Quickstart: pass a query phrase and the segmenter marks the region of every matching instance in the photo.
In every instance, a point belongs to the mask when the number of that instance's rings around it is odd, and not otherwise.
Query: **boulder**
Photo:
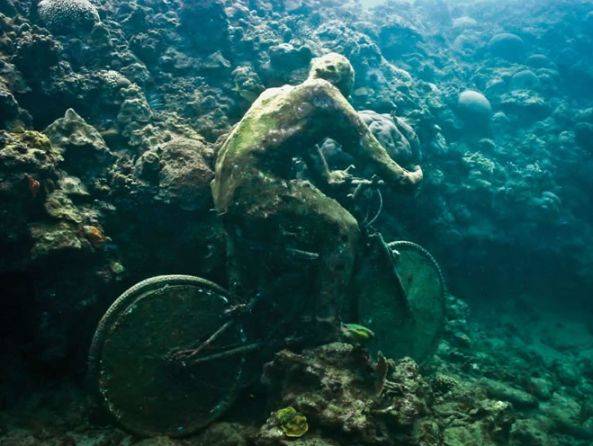
[[[269,52],[270,60],[275,69],[279,69],[286,70],[298,68],[307,68],[311,60],[312,56],[311,50],[307,46],[296,47],[289,43],[282,43],[277,45],[270,47]]]
[[[500,106],[505,112],[515,115],[526,122],[531,122],[542,119],[550,114],[550,105],[543,97],[530,90],[514,90],[500,97]]]
[[[538,87],[540,83],[538,76],[534,72],[530,70],[522,70],[513,75],[511,81],[511,85],[513,89],[534,89]]]
[[[13,60],[15,64],[27,79],[43,79],[48,73],[50,69],[59,63],[62,47],[51,36],[28,33],[24,33],[17,42],[16,53]]]
[[[578,145],[589,153],[593,154],[593,124],[586,122],[581,122],[576,125],[575,134],[576,141]]]
[[[64,166],[69,173],[87,181],[95,178],[115,160],[114,156],[108,148],[100,133],[73,110],[69,108],[66,112],[64,117],[57,120],[48,127],[45,131],[53,146],[61,152],[64,159]]]
[[[536,398],[530,394],[522,390],[502,382],[487,378],[483,378],[480,383],[485,389],[489,397],[509,402],[515,407],[521,409],[530,408],[538,407],[538,402]]]
[[[554,64],[546,55],[540,54],[534,54],[529,56],[526,62],[530,66],[534,68],[549,68],[554,66]]]
[[[222,2],[217,0],[183,0],[180,13],[182,29],[186,34],[197,50],[210,53],[226,46],[228,42],[229,32],[229,25],[227,16]]]
[[[452,24],[452,28],[456,30],[463,30],[469,28],[474,28],[478,27],[478,23],[474,18],[467,16],[463,16],[453,19]]]
[[[163,146],[160,156],[159,191],[158,197],[168,203],[175,203],[185,210],[194,210],[207,208],[211,202],[211,196],[210,183],[214,176],[203,157],[205,147],[203,141],[184,138],[174,138]]]
[[[397,58],[401,56],[418,50],[418,45],[422,42],[423,38],[414,25],[405,20],[400,16],[394,16],[389,23],[381,28],[379,34],[379,41],[384,54],[388,57],[393,58]]]
[[[4,85],[0,82],[0,126],[5,126],[6,122],[13,119],[17,117],[19,113],[19,107],[18,103],[13,95],[9,89]]]
[[[405,122],[402,118],[394,117],[388,114],[382,114],[368,110],[364,110],[358,113],[362,119],[376,137],[394,160],[403,165],[408,165],[415,162],[418,163],[421,157],[419,140],[411,126]]]

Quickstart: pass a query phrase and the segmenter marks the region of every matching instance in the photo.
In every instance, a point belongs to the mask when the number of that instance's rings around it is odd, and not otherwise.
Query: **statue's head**
[[[311,63],[309,78],[314,79],[323,79],[328,81],[338,88],[345,97],[349,96],[354,83],[355,73],[351,64],[347,58],[337,53],[330,53],[320,57],[314,58]]]

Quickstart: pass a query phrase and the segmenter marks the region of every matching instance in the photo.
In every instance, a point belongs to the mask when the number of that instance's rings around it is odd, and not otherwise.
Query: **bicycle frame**
[[[376,192],[379,200],[379,205],[378,209],[369,221],[368,217],[362,218],[361,212],[354,206],[349,210],[358,221],[364,238],[367,240],[377,239],[377,245],[391,264],[391,268],[392,276],[398,290],[396,298],[399,298],[399,304],[409,318],[412,314],[401,279],[397,271],[396,261],[397,259],[392,249],[379,231],[374,228],[374,224],[378,219],[383,209],[383,199],[380,188],[384,185],[384,182],[374,175],[371,180],[359,179],[353,179],[351,182],[355,187],[352,193],[347,196],[356,204],[365,187],[370,188]]]
[[[305,338],[286,337],[288,338],[276,338],[247,341],[241,344],[228,346],[223,347],[221,351],[205,355],[199,355],[210,347],[228,330],[232,328],[235,324],[240,323],[245,320],[251,315],[253,310],[262,299],[257,296],[247,304],[238,306],[229,310],[228,314],[228,318],[216,331],[205,340],[201,342],[196,348],[188,348],[169,353],[166,359],[181,362],[183,366],[193,366],[212,361],[229,358],[236,355],[240,355],[257,351],[268,347],[281,348],[288,345],[300,343]]]
[[[188,348],[170,353],[167,359],[181,363],[184,367],[195,366],[208,362],[225,359],[238,355],[243,355],[256,352],[268,348],[280,349],[291,345],[299,345],[305,343],[306,338],[288,337],[254,340],[248,340],[242,344],[225,346],[212,353],[207,352],[224,333],[238,323],[250,317],[251,313],[249,309],[255,307],[259,299],[255,298],[247,305],[230,312],[228,318],[214,333],[204,340],[195,348]],[[398,303],[408,318],[411,314],[405,292],[396,268],[391,249],[379,232],[374,232],[368,237],[377,237],[378,241],[377,245],[383,250],[385,255],[393,262],[393,279],[400,291],[396,297],[399,301]]]
[[[242,344],[222,347],[222,351],[204,355],[200,355],[209,349],[224,333],[235,325],[248,318],[262,298],[255,297],[245,305],[241,305],[232,309],[228,313],[228,319],[211,335],[195,348],[188,348],[170,353],[168,359],[181,362],[185,366],[193,366],[213,361],[254,352],[267,347],[281,348],[293,344],[302,343],[305,338],[296,338],[292,337],[255,340],[247,341]],[[383,184],[374,179],[353,181],[352,184],[356,186],[353,193],[348,196],[353,200],[358,199],[365,186],[374,187],[379,197],[379,209],[369,221],[366,217],[360,225],[363,236],[367,241],[376,240],[376,245],[391,265],[390,269],[398,291],[395,298],[399,300],[398,304],[409,318],[412,314],[406,297],[406,293],[398,273],[393,251],[380,232],[374,229],[373,225],[381,213],[383,206],[382,196],[378,188]],[[295,255],[303,256],[309,260],[314,260],[318,259],[318,254],[300,251],[296,250]],[[357,212],[353,210],[355,217]],[[291,315],[289,319],[295,316]]]

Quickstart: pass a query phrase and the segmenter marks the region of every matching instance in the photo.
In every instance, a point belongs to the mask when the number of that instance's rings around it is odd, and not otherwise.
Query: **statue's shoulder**
[[[294,86],[290,85],[285,85],[280,87],[275,87],[269,88],[260,94],[260,96],[256,99],[255,103],[263,103],[268,102],[273,99],[281,95],[285,95],[295,88]]]
[[[336,97],[341,96],[340,91],[330,82],[324,79],[315,78],[313,79],[308,79],[301,84],[297,87],[311,95],[315,96],[319,96]]]
[[[324,79],[318,78],[308,78],[308,79],[304,81],[301,85],[302,87],[309,88],[319,88],[323,89],[328,88],[334,88],[332,84],[328,81]]]

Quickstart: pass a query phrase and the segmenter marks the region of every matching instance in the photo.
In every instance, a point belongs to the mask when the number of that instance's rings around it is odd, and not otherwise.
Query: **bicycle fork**
[[[386,257],[391,267],[390,270],[396,285],[398,292],[395,298],[400,308],[403,308],[403,311],[406,318],[413,318],[413,314],[408,300],[406,291],[403,285],[396,266],[397,261],[396,256],[380,232],[376,232],[372,237],[377,237],[379,246],[382,252]]]

